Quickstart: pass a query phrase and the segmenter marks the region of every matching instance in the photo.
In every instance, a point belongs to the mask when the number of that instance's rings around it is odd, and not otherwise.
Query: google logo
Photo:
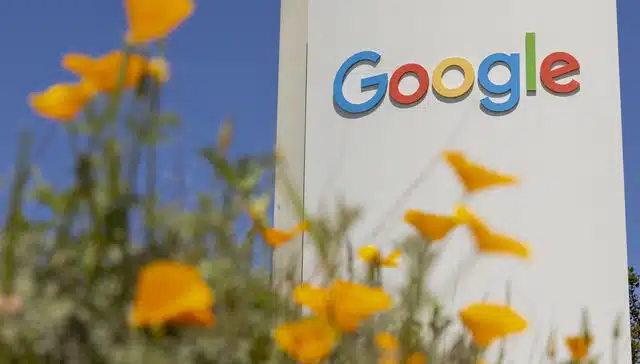
[[[390,99],[398,105],[411,106],[420,102],[428,92],[430,79],[428,72],[422,65],[411,63],[400,66],[390,77],[386,74],[380,74],[361,79],[361,89],[376,89],[375,94],[365,102],[353,103],[346,99],[343,92],[343,85],[350,71],[360,64],[368,64],[375,67],[380,61],[382,56],[374,51],[362,51],[348,58],[342,65],[336,74],[333,86],[333,97],[335,105],[347,114],[361,114],[370,112],[379,106],[388,90]],[[478,83],[487,96],[480,100],[482,108],[493,113],[507,113],[516,107],[520,99],[520,84],[521,74],[519,53],[496,53],[488,56],[480,63],[477,74]],[[452,57],[441,61],[434,69],[431,79],[433,91],[445,99],[456,100],[469,93],[475,82],[475,73],[472,64],[464,58]],[[574,79],[561,83],[559,79],[579,72],[580,65],[576,58],[565,52],[554,52],[545,57],[539,68],[540,80],[545,89],[554,94],[572,94],[579,90],[580,83]],[[525,63],[526,91],[536,93],[537,84],[535,33],[525,34]],[[496,65],[504,65],[509,71],[509,79],[503,84],[496,84],[489,77],[489,73]],[[455,88],[450,88],[443,83],[443,75],[450,70],[457,70],[463,74],[463,82]],[[409,74],[418,80],[418,88],[412,94],[404,94],[399,87],[402,80]],[[490,96],[509,96],[503,101],[496,101]]]

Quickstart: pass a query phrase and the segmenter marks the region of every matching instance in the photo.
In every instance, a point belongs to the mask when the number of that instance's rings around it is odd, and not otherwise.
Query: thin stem
[[[3,293],[8,296],[13,293],[13,289],[15,270],[15,252],[20,230],[23,224],[23,220],[22,205],[27,183],[30,176],[30,153],[32,141],[32,135],[27,132],[23,132],[20,139],[20,144],[17,167],[15,176],[9,199],[8,215],[5,227],[5,231],[6,237],[3,263],[3,270],[4,270],[2,286]]]

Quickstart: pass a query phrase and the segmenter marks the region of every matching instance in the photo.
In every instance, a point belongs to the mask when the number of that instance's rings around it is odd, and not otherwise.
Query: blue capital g
[[[382,100],[386,93],[388,84],[388,74],[382,74],[365,78],[361,80],[361,89],[376,87],[377,89],[374,95],[368,101],[358,104],[349,102],[345,97],[343,91],[343,87],[347,74],[356,66],[361,63],[366,62],[372,64],[373,66],[377,65],[381,58],[381,55],[372,51],[362,51],[348,58],[342,65],[336,74],[333,86],[333,97],[335,104],[341,108],[345,113],[354,114],[364,113],[376,107]]]

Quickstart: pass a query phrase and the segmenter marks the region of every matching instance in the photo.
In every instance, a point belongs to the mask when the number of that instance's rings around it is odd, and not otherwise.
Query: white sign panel
[[[365,208],[365,218],[350,235],[356,247],[373,243],[383,249],[414,230],[402,221],[407,208],[451,215],[463,192],[453,172],[440,158],[443,150],[460,150],[474,161],[520,177],[520,185],[481,193],[467,200],[468,205],[496,230],[528,242],[533,254],[530,262],[500,257],[476,257],[468,232],[458,228],[444,244],[443,253],[431,284],[452,310],[486,299],[504,303],[506,286],[511,283],[511,305],[530,321],[528,332],[508,340],[507,358],[518,363],[538,362],[548,335],[554,328],[560,336],[579,334],[582,308],[588,309],[595,338],[593,352],[602,352],[609,363],[613,325],[618,314],[628,317],[625,220],[616,15],[616,1],[545,0],[443,1],[405,0],[322,0],[309,3],[306,137],[304,171],[304,200],[310,213],[339,197]],[[454,297],[451,278],[460,262],[468,264]],[[308,278],[314,267],[314,257],[305,249],[304,275]],[[627,364],[628,347],[622,345],[620,363]],[[392,287],[402,279],[401,273],[388,277]]]

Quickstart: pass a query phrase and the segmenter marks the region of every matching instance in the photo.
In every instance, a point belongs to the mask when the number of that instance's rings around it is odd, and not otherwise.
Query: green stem
[[[3,293],[7,296],[13,294],[13,288],[15,272],[15,252],[19,234],[24,222],[23,219],[22,207],[27,183],[30,176],[30,154],[32,139],[32,135],[26,132],[22,132],[20,140],[20,145],[15,176],[9,199],[8,215],[5,227],[5,246],[3,263],[3,270],[4,270],[2,286]]]
[[[157,148],[154,141],[151,141],[148,151],[146,189],[147,194],[146,205],[146,238],[148,246],[153,246],[156,241],[153,231],[155,224],[156,197],[157,159]],[[147,130],[152,131],[159,115],[161,91],[161,82],[158,80],[153,80],[153,85],[150,90],[149,111],[147,123]],[[166,50],[166,45],[164,39],[158,43],[158,56],[164,57]]]

